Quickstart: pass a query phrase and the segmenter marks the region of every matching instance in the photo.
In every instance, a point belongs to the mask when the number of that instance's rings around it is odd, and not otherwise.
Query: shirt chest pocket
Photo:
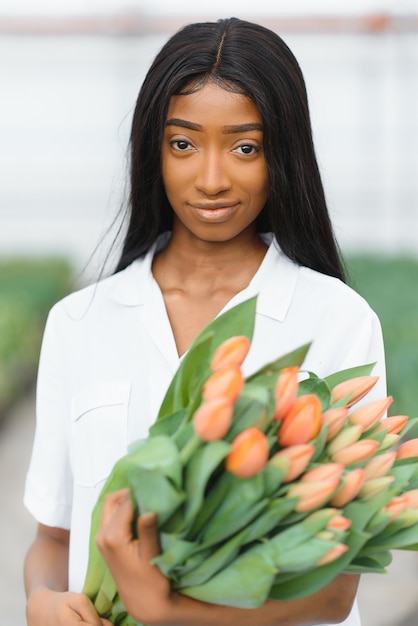
[[[94,385],[83,391],[73,398],[72,407],[72,450],[74,479],[77,484],[88,487],[96,485],[109,475],[115,462],[127,452],[127,442],[128,410],[131,385],[129,381],[113,381]]]

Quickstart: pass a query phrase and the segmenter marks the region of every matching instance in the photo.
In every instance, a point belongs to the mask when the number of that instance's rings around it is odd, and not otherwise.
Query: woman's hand
[[[128,488],[108,495],[105,500],[99,531],[96,538],[96,543],[108,566],[114,579],[122,601],[129,614],[138,621],[150,624],[163,623],[170,614],[175,594],[171,591],[169,580],[162,574],[158,567],[149,562],[160,553],[156,519],[155,514],[147,513],[138,518],[137,529],[138,540],[133,537],[131,528],[134,513]]]
[[[111,626],[111,622],[99,617],[91,601],[83,594],[68,592],[60,592],[54,591],[45,587],[39,587],[30,594],[26,609],[27,625],[29,626]]]

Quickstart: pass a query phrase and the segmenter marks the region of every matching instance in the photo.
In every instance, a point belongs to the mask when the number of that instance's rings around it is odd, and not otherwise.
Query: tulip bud
[[[418,509],[418,489],[413,489],[408,491],[403,494],[408,500],[407,507],[410,508],[414,509]]]
[[[343,507],[354,499],[357,495],[364,481],[364,470],[360,468],[357,468],[346,473],[342,478],[342,486],[331,500],[331,504],[338,507]]]
[[[244,382],[243,376],[241,370],[238,366],[232,366],[218,370],[207,379],[203,387],[202,394],[204,400],[208,401],[214,398],[223,397],[228,398],[233,404],[238,397],[243,386]]]
[[[335,533],[328,529],[324,529],[316,533],[315,537],[328,542],[335,540]]]
[[[372,479],[364,482],[358,494],[358,498],[365,499],[370,498],[374,496],[388,488],[390,484],[394,482],[394,476],[389,475],[376,478]]]
[[[403,529],[409,528],[411,526],[418,524],[418,509],[414,509],[408,507],[402,511],[396,518],[397,522],[401,527]]]
[[[331,530],[344,532],[350,528],[352,521],[342,515],[337,515],[331,519],[327,524],[327,528],[331,529]]]
[[[393,521],[407,508],[408,504],[408,500],[405,496],[401,495],[402,496],[397,496],[393,497],[383,509],[385,513],[389,514],[389,522]]]
[[[363,431],[362,427],[359,425],[353,425],[346,428],[339,433],[331,442],[328,447],[328,452],[332,455],[342,449],[343,449],[357,441],[358,441]]]
[[[290,482],[297,478],[305,470],[311,459],[315,451],[315,447],[311,444],[300,444],[298,445],[290,446],[278,452],[270,458],[268,465],[274,465],[285,462],[287,463],[287,470],[283,480],[284,483]]]
[[[386,475],[393,465],[396,458],[396,451],[389,451],[378,455],[372,458],[367,464],[364,468],[365,478],[367,480],[380,477]]]
[[[290,410],[281,424],[278,433],[278,441],[282,447],[307,443],[313,439],[318,435],[321,425],[321,413],[322,409],[321,404],[317,396],[312,394],[297,397]]]
[[[316,566],[321,566],[333,562],[348,550],[348,548],[345,544],[339,543],[335,547],[331,548],[329,552],[323,557],[317,561]]]
[[[346,406],[350,407],[364,397],[374,386],[378,380],[378,376],[361,376],[343,382],[336,385],[331,392],[331,402],[336,403],[347,398]]]
[[[293,366],[282,370],[278,377],[275,387],[275,392],[276,402],[273,420],[276,421],[284,418],[292,406],[296,398],[298,389],[298,381],[299,367]]]
[[[231,425],[233,413],[233,405],[229,399],[220,397],[222,398],[214,398],[203,404],[196,410],[193,419],[193,424],[196,434],[203,440],[207,442],[222,439],[227,433]]]
[[[361,425],[364,431],[366,431],[375,425],[382,417],[390,405],[393,401],[392,396],[366,404],[360,407],[351,413],[349,417],[350,424],[356,424]]]
[[[331,409],[322,414],[322,424],[328,425],[326,439],[327,442],[333,439],[340,431],[344,425],[348,414],[348,407],[340,407]]]
[[[304,481],[318,481],[327,480],[330,478],[335,478],[339,480],[344,469],[344,465],[335,463],[325,463],[314,468],[304,474],[301,480]]]
[[[300,512],[307,512],[316,509],[324,504],[331,496],[337,487],[340,479],[332,477],[326,480],[320,481],[311,481],[299,482],[292,485],[291,486],[287,494],[289,498],[298,497],[298,501],[295,507],[295,511]]]
[[[399,447],[397,451],[397,459],[401,459],[414,457],[418,457],[418,438],[414,438],[404,442]]]
[[[332,455],[333,462],[342,463],[346,466],[354,464],[364,460],[374,454],[379,446],[379,442],[375,440],[362,439],[348,446],[344,449],[339,450]]]
[[[241,478],[249,478],[260,472],[265,466],[268,460],[269,450],[267,437],[258,429],[251,427],[241,432],[233,441],[231,445],[231,451],[226,458],[226,470]]]
[[[379,452],[389,449],[393,447],[398,443],[400,439],[400,435],[393,433],[394,434],[387,433],[384,438],[379,447]]]
[[[211,360],[210,368],[213,372],[228,367],[241,366],[247,355],[250,348],[250,340],[245,336],[235,336],[226,340],[221,344],[218,347],[215,351]]]
[[[379,425],[377,430],[383,430],[387,429],[388,434],[399,434],[406,425],[408,421],[408,416],[404,415],[398,415],[394,416],[388,417],[382,421]]]

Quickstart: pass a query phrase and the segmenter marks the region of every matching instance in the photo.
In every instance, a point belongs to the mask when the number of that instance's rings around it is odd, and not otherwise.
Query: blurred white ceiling
[[[341,2],[341,0],[316,0],[314,4],[311,0],[280,0],[274,3],[268,0],[211,0],[209,8],[206,3],[197,3],[193,0],[115,0],[48,0],[2,0],[0,4],[0,15],[26,16],[33,15],[76,15],[91,14],[100,15],[124,11],[136,11],[150,15],[163,15],[190,14],[195,15],[206,13],[224,15],[236,14],[241,16],[246,15],[268,15],[272,16],[305,14],[314,15],[322,14],[345,15],[376,13],[409,14],[418,12],[417,0],[350,0],[350,2]]]

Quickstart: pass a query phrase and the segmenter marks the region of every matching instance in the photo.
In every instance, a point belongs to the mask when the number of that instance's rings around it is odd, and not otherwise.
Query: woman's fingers
[[[130,489],[126,488],[106,495],[103,506],[100,524],[101,528],[102,527],[106,526],[112,519],[115,514],[118,510],[121,505],[125,500],[129,499],[129,490]]]
[[[139,517],[137,524],[138,536],[139,536],[138,549],[140,556],[145,562],[149,563],[151,559],[158,555],[161,551],[159,541],[157,527],[157,522],[155,514],[151,513],[145,513]]]
[[[101,551],[121,544],[128,544],[132,539],[132,533],[131,526],[133,515],[133,507],[131,502],[129,489],[124,489],[107,495],[104,502],[98,533],[96,539],[96,543]]]

